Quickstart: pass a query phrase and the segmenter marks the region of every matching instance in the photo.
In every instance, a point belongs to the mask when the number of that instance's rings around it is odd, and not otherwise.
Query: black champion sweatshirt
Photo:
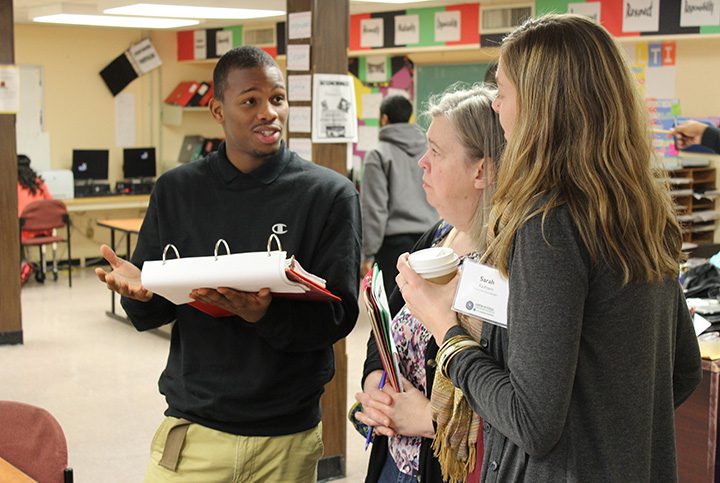
[[[174,321],[168,362],[158,385],[168,404],[166,415],[183,418],[223,432],[251,436],[270,436],[296,433],[314,427],[320,420],[319,398],[334,373],[333,343],[350,333],[358,316],[357,294],[361,240],[359,196],[350,182],[337,173],[304,160],[284,148],[251,173],[243,174],[229,162],[223,144],[216,154],[169,171],[157,180],[131,262],[141,268],[145,261],[161,259],[164,245],[173,243],[182,257],[211,255],[217,239],[225,239],[233,253],[263,251],[274,226],[285,251],[296,257],[307,271],[327,279],[327,289],[342,298],[342,302],[305,302],[273,299],[264,318],[253,324],[236,317],[214,318],[187,305],[177,306],[155,294],[147,304],[122,297],[122,305],[137,330],[147,330]]]

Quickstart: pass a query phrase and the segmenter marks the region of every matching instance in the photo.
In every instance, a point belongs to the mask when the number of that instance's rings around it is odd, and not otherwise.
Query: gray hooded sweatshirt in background
[[[363,240],[363,258],[369,259],[375,256],[386,236],[406,234],[423,233],[438,220],[438,213],[428,204],[422,185],[423,170],[418,166],[418,161],[426,151],[427,145],[425,133],[417,124],[396,123],[387,125],[380,129],[378,147],[367,153],[364,160],[364,170],[361,188],[361,197]]]

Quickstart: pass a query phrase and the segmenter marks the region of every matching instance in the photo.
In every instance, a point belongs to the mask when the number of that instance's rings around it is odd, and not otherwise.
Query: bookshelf
[[[720,193],[717,189],[717,171],[710,160],[679,158],[676,165],[668,167],[668,179],[677,214],[683,230],[683,242],[699,245],[714,243],[717,226],[718,213],[716,205],[716,197]]]

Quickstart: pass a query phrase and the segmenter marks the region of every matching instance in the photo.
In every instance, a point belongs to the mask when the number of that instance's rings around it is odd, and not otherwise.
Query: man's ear
[[[380,126],[383,127],[389,124],[389,116],[388,118],[387,114],[382,114],[380,118]]]
[[[474,187],[479,190],[485,189],[493,183],[495,175],[494,168],[494,164],[491,159],[486,157],[477,161],[474,180]]]
[[[224,120],[223,106],[221,102],[216,99],[217,98],[211,97],[209,104],[209,108],[212,116],[218,124],[223,124]]]

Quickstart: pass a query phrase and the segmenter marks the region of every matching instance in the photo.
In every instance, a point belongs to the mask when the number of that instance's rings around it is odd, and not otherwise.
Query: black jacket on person
[[[422,438],[419,460],[418,481],[425,483],[439,483],[443,482],[440,464],[433,454],[431,438]],[[373,440],[372,448],[365,483],[371,483],[377,482],[386,459],[389,455],[387,437],[376,435]],[[432,393],[436,365],[435,359],[438,348],[434,338],[430,338],[426,347],[425,362],[427,388],[428,394]],[[365,361],[361,386],[368,374],[376,370],[383,370],[382,365],[374,338],[371,333],[367,345],[367,353]],[[440,221],[423,234],[412,249],[413,252],[432,246],[435,234],[442,221]],[[405,303],[399,290],[395,288],[389,298],[390,309],[393,316],[398,313]]]
[[[175,305],[156,294],[148,303],[122,298],[122,304],[137,330],[148,330],[175,320],[167,365],[160,378],[159,388],[169,404],[166,415],[185,419],[222,432],[247,436],[271,436],[292,434],[310,429],[320,422],[319,398],[335,372],[332,344],[350,333],[357,319],[361,230],[358,194],[348,179],[330,170],[304,160],[284,147],[249,174],[242,173],[228,161],[223,143],[217,152],[167,172],[157,180],[131,262],[142,268],[144,261],[161,259],[164,245],[175,244],[181,257],[210,256],[218,239],[226,240],[232,253],[265,251],[270,234],[277,233],[284,251],[298,259],[305,269],[327,280],[327,288],[343,300],[339,302],[310,302],[273,298],[265,316],[254,324],[235,316],[216,319],[188,305]]]
[[[701,145],[711,149],[716,153],[720,154],[720,128],[712,126],[708,126],[703,133],[701,141]]]

